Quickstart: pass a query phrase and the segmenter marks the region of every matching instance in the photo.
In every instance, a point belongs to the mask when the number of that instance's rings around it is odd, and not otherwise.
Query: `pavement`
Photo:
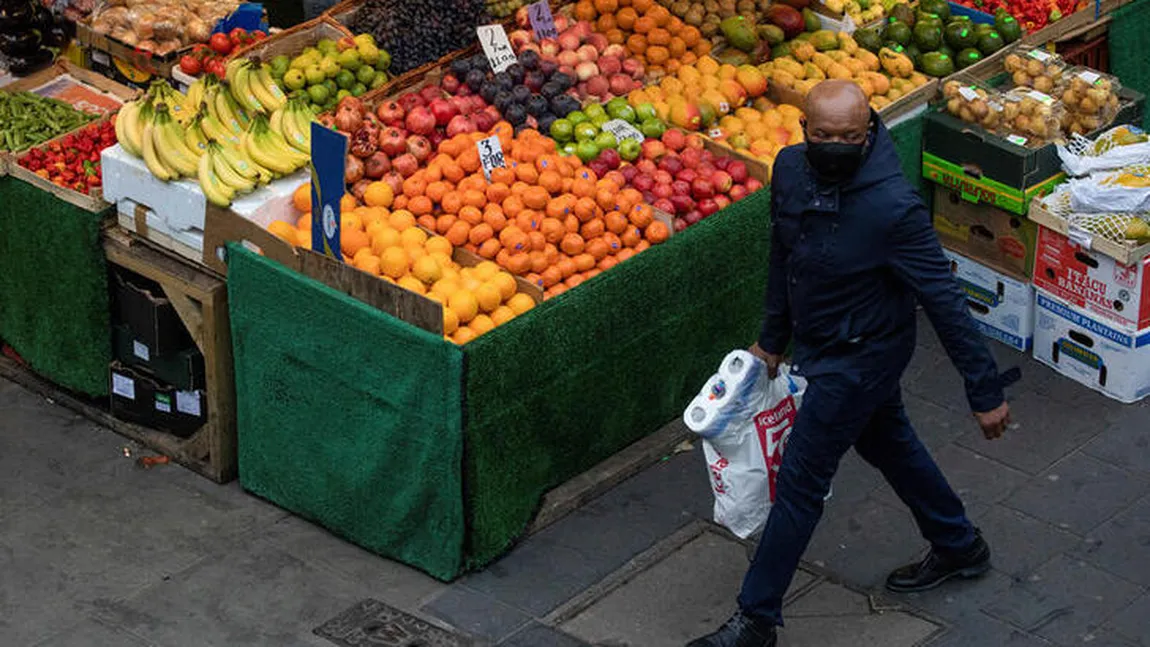
[[[123,438],[11,383],[0,381],[0,643],[6,647],[396,646],[499,645],[511,647],[679,647],[729,616],[746,564],[745,546],[709,522],[711,499],[700,448],[688,445],[527,539],[488,569],[446,584],[362,550],[243,491],[236,483],[221,487],[174,465],[140,469],[133,460],[144,452]],[[787,598],[781,644],[786,647],[913,647],[1150,646],[1150,404],[1119,405],[1003,347],[995,347],[1003,366],[1022,365],[1024,378],[1010,393],[1016,424],[1004,441],[985,442],[966,409],[960,379],[926,327],[903,385],[910,417],[993,547],[994,570],[984,578],[913,595],[888,595],[880,586],[888,570],[920,557],[925,549],[909,514],[876,474],[852,453],[844,461],[821,524]]]

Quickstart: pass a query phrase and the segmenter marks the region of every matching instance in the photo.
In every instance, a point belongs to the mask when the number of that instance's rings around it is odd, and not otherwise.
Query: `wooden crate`
[[[218,483],[230,482],[237,474],[235,393],[226,283],[222,278],[202,267],[190,264],[154,247],[119,229],[105,229],[103,244],[108,262],[141,275],[160,284],[204,357],[207,423],[187,439],[115,420],[108,423],[114,430],[167,456],[194,471]]]
[[[1150,242],[1140,243],[1131,240],[1117,241],[1098,235],[1093,235],[1072,227],[1064,217],[1046,208],[1042,200],[1033,200],[1030,204],[1028,218],[1033,221],[1058,233],[1078,241],[1089,241],[1089,249],[1113,258],[1121,264],[1127,266],[1135,265],[1150,254]]]

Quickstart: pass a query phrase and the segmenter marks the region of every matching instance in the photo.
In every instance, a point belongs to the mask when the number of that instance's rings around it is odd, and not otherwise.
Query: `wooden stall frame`
[[[219,277],[173,256],[115,228],[104,231],[103,245],[109,264],[129,270],[159,283],[204,357],[207,423],[187,439],[109,418],[100,420],[119,433],[171,458],[190,469],[218,483],[228,482],[237,476],[237,441],[235,393],[226,283]]]

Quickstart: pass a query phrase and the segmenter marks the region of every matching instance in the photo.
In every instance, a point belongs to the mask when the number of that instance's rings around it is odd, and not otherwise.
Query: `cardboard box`
[[[946,254],[951,262],[951,268],[967,298],[969,309],[979,331],[984,335],[1023,352],[1029,351],[1033,343],[1034,327],[1034,289],[1028,282],[1011,277],[947,249]]]
[[[184,391],[163,383],[143,372],[125,366],[115,361],[110,365],[111,401],[111,410],[114,417],[146,427],[164,430],[186,439],[206,423],[205,401],[203,390]]]
[[[1056,185],[1066,180],[1054,144],[1031,148],[1013,143],[974,124],[968,123],[946,112],[944,105],[925,114],[923,126],[923,178],[961,193],[968,201],[985,203],[1024,216],[1032,200],[1050,193]],[[1124,87],[1119,94],[1122,103],[1114,121],[1090,136],[1119,124],[1141,124],[1145,96]]]
[[[183,390],[203,389],[205,385],[205,372],[204,359],[198,348],[194,345],[172,353],[162,354],[154,352],[148,345],[137,338],[126,324],[114,325],[113,336],[114,357],[123,365],[146,371],[161,381]]]
[[[1027,219],[1079,242],[1083,246],[1113,258],[1123,265],[1133,265],[1143,258],[1150,255],[1150,242],[1141,242],[1129,240],[1119,241],[1091,233],[1071,224],[1064,216],[1048,208],[1046,200],[1032,201]],[[1028,268],[1028,274],[1032,268]]]
[[[936,185],[934,189],[933,210],[933,223],[940,240],[945,247],[1017,279],[1027,279],[1032,271],[1037,239],[1037,225],[1024,217],[987,205],[968,201],[958,192]]]
[[[145,88],[153,77],[170,78],[172,69],[183,55],[192,50],[190,45],[165,55],[158,55],[153,52],[132,47],[94,30],[81,20],[76,25],[76,40],[83,47],[94,70],[122,83],[135,87]]]
[[[184,438],[191,436],[206,423],[206,399],[202,390],[181,390],[169,385],[163,385],[154,395],[153,403],[155,427],[167,431]]]
[[[158,386],[153,380],[113,360],[109,367],[110,395],[110,406],[112,415],[118,419],[150,427],[154,420],[152,403]]]
[[[1132,403],[1150,394],[1150,328],[1137,329],[1117,324],[1059,299],[1039,289],[1036,298],[1036,318],[1034,358],[1064,375],[1124,403]]]
[[[175,307],[158,284],[125,270],[118,270],[113,273],[115,288],[114,294],[119,322],[127,326],[135,340],[142,344],[149,355],[177,353],[195,344],[176,311]]]
[[[1108,255],[1080,246],[1067,237],[1044,226],[1040,226],[1033,276],[1034,285],[1073,305],[1131,327],[1144,328],[1150,325],[1150,257],[1145,257],[1130,265],[1124,265]]]

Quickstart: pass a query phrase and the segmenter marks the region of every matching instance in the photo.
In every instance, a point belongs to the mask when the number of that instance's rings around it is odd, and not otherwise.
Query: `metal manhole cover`
[[[362,601],[315,629],[313,633],[343,647],[468,647],[473,643],[464,637],[451,633],[374,599],[367,599]]]

